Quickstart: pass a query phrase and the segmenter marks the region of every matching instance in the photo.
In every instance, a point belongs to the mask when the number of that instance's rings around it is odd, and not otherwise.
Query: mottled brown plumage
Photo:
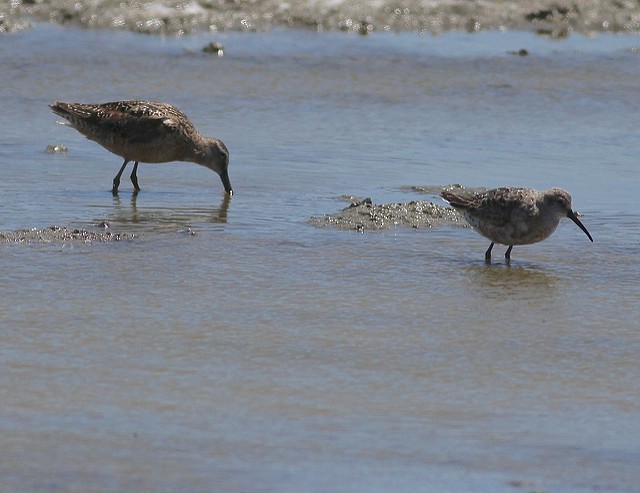
[[[135,189],[139,190],[137,179],[138,162],[157,163],[176,161],[194,162],[208,168],[219,174],[226,192],[232,194],[232,189],[228,175],[229,152],[223,142],[218,139],[201,135],[185,115],[172,105],[147,101],[119,101],[100,104],[89,104],[57,102],[50,106],[54,113],[66,119],[72,126],[89,139],[98,143],[111,152],[124,158],[124,162],[113,182],[113,194],[117,193],[121,175],[129,161],[135,161],[131,179]]]
[[[494,243],[509,245],[504,257],[509,259],[513,246],[536,243],[548,238],[556,229],[562,217],[568,217],[579,226],[592,241],[592,237],[571,209],[571,197],[565,190],[557,188],[541,191],[525,188],[499,188],[480,193],[444,191],[440,194],[449,204],[461,213],[473,228],[492,242],[485,254],[485,259],[489,261]]]

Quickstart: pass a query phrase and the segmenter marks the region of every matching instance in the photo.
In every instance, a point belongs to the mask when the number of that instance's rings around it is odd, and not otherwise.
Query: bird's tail
[[[63,117],[66,121],[58,121],[58,123],[67,126],[77,127],[77,125],[90,116],[90,112],[86,110],[82,104],[76,103],[68,103],[59,101],[49,106],[56,115]]]
[[[464,209],[468,207],[472,202],[472,198],[459,194],[457,194],[451,191],[443,190],[440,195],[441,197],[453,207],[459,209]]]
[[[61,102],[57,102],[49,106],[54,113],[60,116],[65,117],[70,114],[69,109],[69,104],[67,103]]]
[[[77,118],[82,119],[90,117],[92,113],[88,106],[80,103],[69,103],[59,101],[49,106],[54,113],[67,119]]]

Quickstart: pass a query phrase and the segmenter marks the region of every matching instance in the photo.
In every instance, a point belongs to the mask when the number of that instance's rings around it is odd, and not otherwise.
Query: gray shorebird
[[[570,218],[589,238],[593,243],[593,238],[571,209],[571,196],[565,190],[557,188],[541,191],[525,188],[499,188],[480,193],[441,191],[441,197],[460,213],[474,229],[492,241],[485,254],[485,261],[490,262],[492,249],[495,243],[509,245],[504,257],[509,260],[513,245],[524,245],[539,242],[549,237],[556,229],[562,216]]]
[[[175,161],[193,162],[213,170],[220,176],[225,190],[230,196],[233,192],[228,174],[229,153],[223,142],[216,138],[203,136],[180,110],[169,104],[146,101],[120,101],[101,104],[89,104],[58,102],[50,106],[54,113],[68,120],[69,124],[87,138],[96,142],[111,152],[125,159],[113,182],[112,193],[117,194],[121,176],[128,163],[134,161],[133,169],[130,177],[136,192],[140,190],[137,178],[137,170],[139,162],[152,163],[161,163]]]

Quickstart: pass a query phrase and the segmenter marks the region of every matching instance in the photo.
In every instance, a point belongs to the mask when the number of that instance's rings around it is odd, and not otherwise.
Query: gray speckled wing
[[[530,227],[536,222],[534,218],[537,214],[537,208],[536,203],[537,193],[532,190],[521,188],[498,188],[484,193],[479,198],[477,207],[465,210],[465,215],[474,228],[492,241],[507,245],[529,243]]]
[[[535,213],[535,194],[531,190],[520,188],[497,188],[499,189],[490,190],[480,195],[477,200],[477,206],[466,210],[467,214],[474,216],[492,226],[501,228],[517,219],[528,217]]]
[[[481,193],[473,194],[443,192],[442,196],[463,215],[468,222],[481,234],[493,242],[509,245],[530,243],[531,228],[537,224],[539,213],[537,205],[537,200],[539,193],[534,190],[523,188],[498,188]]]

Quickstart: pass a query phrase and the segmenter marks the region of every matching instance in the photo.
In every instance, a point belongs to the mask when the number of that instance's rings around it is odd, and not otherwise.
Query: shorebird
[[[509,261],[513,245],[524,245],[543,241],[555,231],[562,217],[568,217],[593,241],[591,235],[572,210],[571,205],[571,196],[565,190],[557,188],[541,191],[525,188],[497,188],[480,193],[441,191],[441,197],[460,213],[474,229],[492,241],[485,254],[485,261],[490,262],[492,249],[495,243],[509,245],[504,257]]]
[[[100,104],[90,104],[58,102],[50,106],[54,113],[68,120],[69,124],[87,138],[96,142],[108,150],[125,159],[113,181],[112,194],[117,194],[121,176],[130,161],[135,161],[130,178],[136,192],[140,190],[137,178],[137,170],[139,162],[160,163],[175,161],[193,162],[213,170],[220,176],[225,190],[230,196],[233,192],[228,174],[229,153],[223,142],[216,138],[202,136],[182,112],[170,104],[147,101],[119,101]]]

